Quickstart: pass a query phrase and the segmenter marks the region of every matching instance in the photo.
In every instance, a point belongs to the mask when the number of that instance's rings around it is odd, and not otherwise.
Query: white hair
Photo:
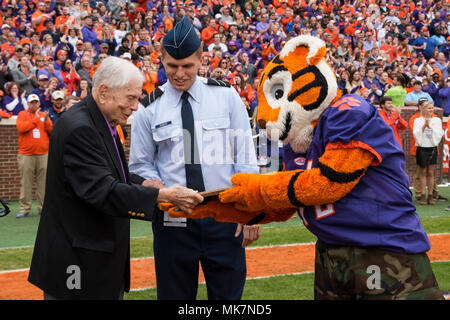
[[[104,59],[99,67],[96,71],[93,77],[92,82],[92,89],[97,89],[101,84],[105,84],[110,88],[117,89],[125,86],[129,84],[132,80],[136,80],[143,84],[144,78],[140,70],[131,62],[121,58],[111,56]]]

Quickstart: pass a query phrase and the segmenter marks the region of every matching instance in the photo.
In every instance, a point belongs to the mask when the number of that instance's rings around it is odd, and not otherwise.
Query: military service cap
[[[188,17],[184,16],[175,26],[167,33],[163,39],[163,45],[168,54],[174,58],[180,60],[188,57],[194,53],[200,46],[201,42],[197,34],[195,29],[190,21]]]

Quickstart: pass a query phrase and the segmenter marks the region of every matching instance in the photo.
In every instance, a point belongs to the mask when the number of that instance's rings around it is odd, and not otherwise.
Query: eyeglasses
[[[10,210],[6,203],[1,199],[0,198],[0,203],[2,207],[0,207],[0,217],[3,217],[9,214],[10,212]]]

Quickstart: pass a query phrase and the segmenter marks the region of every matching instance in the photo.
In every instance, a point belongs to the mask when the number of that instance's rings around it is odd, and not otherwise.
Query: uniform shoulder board
[[[157,99],[162,96],[164,92],[159,88],[156,88],[149,94],[141,100],[141,103],[145,108]]]
[[[221,86],[224,87],[231,87],[231,84],[229,82],[222,80],[218,80],[209,78],[207,81],[207,85]]]

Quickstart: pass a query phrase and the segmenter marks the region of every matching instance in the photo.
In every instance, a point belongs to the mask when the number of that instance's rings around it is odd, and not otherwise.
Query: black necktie
[[[205,190],[201,167],[199,159],[199,155],[196,136],[195,135],[195,128],[192,108],[188,100],[189,94],[188,92],[183,92],[182,97],[182,107],[181,112],[183,128],[184,157],[185,159],[186,185],[187,187],[200,192]]]

